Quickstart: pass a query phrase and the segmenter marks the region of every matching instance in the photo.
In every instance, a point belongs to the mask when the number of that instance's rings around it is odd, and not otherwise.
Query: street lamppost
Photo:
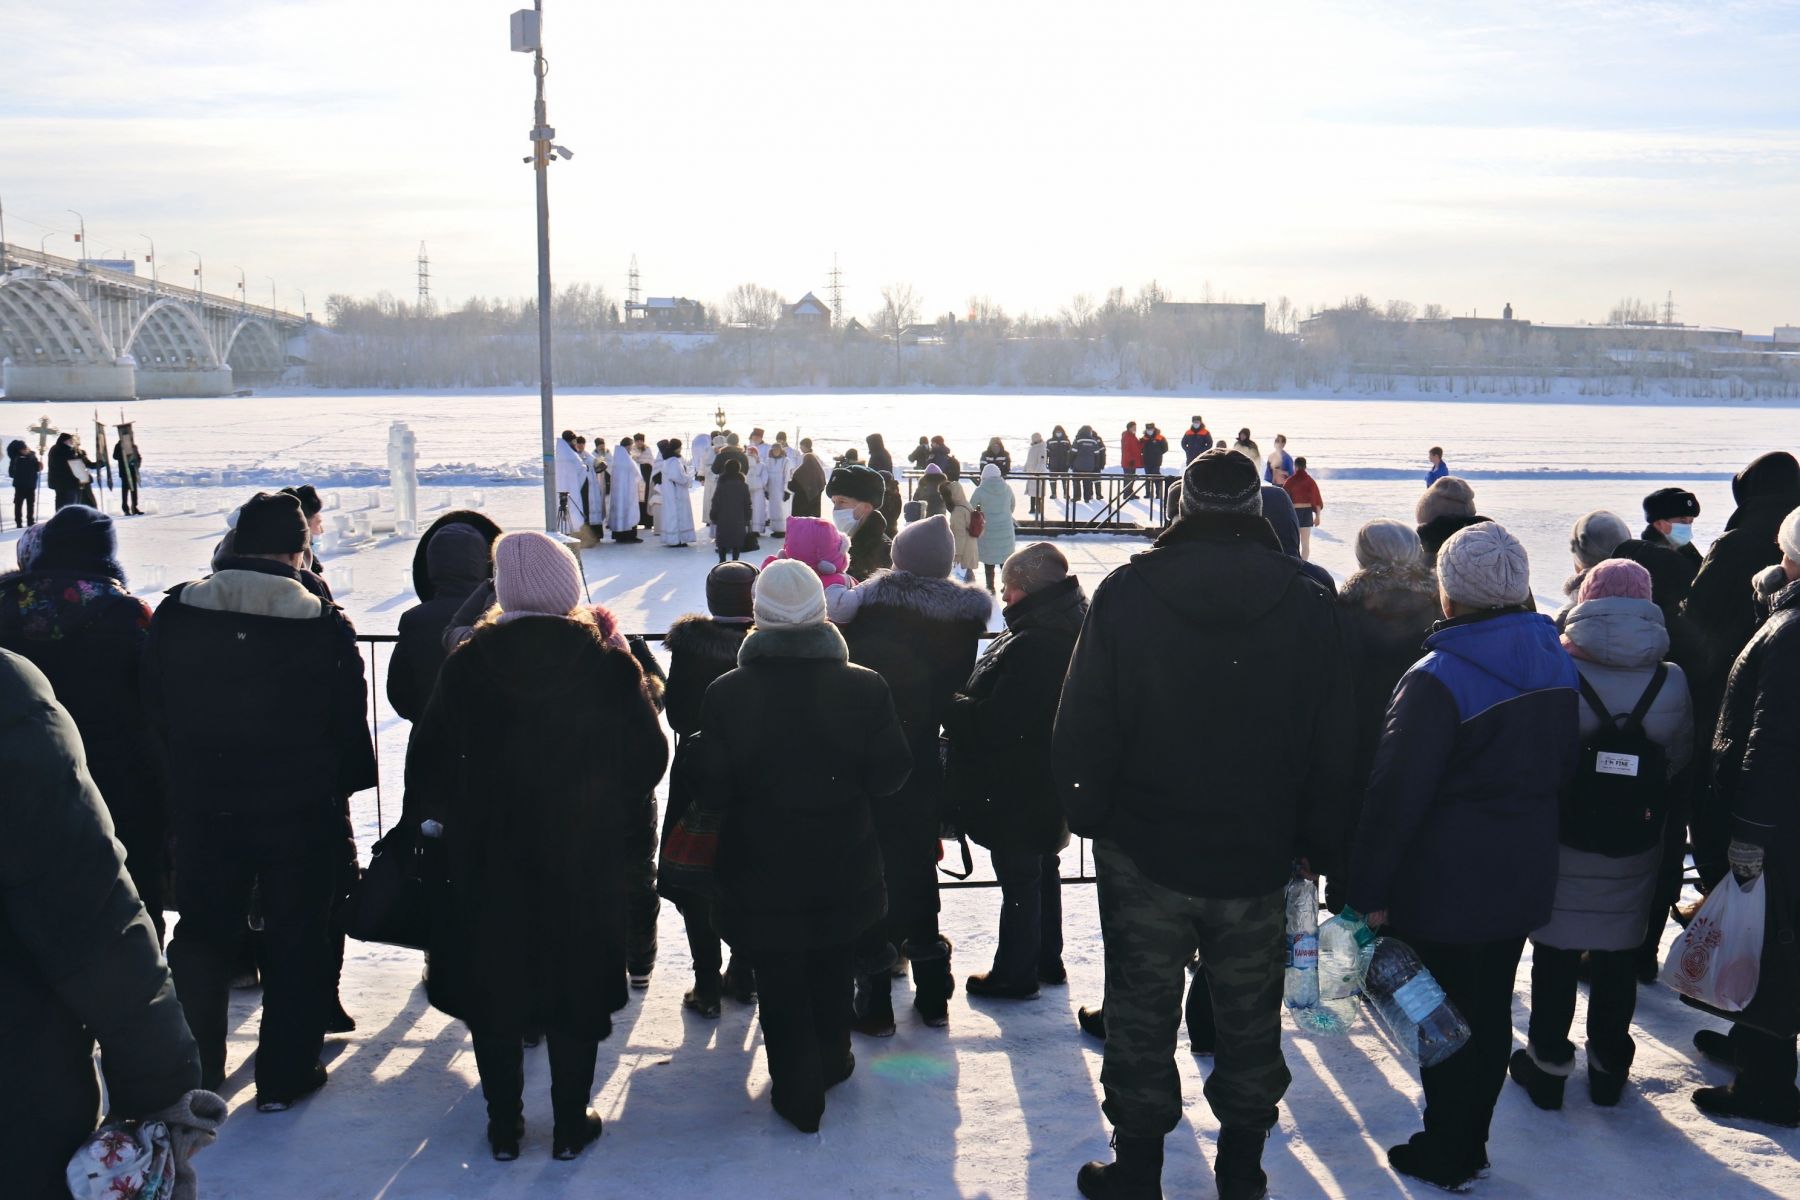
[[[51,231],[40,236],[40,256],[47,258],[47,241],[48,237],[54,235]]]
[[[542,22],[543,0],[533,0],[533,8],[516,11],[511,15],[511,47],[513,51],[534,54],[535,91],[534,126],[529,133],[534,152],[522,161],[534,167],[536,182],[541,439],[543,482],[544,528],[553,533],[559,529],[557,492],[554,475],[554,424],[551,337],[551,290],[549,216],[547,171],[553,153],[567,159],[574,157],[567,148],[553,144],[555,130],[548,125],[544,83],[548,67],[543,51]]]
[[[199,252],[189,251],[197,261],[193,274],[196,280],[195,295],[196,314],[203,317],[204,284],[203,265],[202,257]]]
[[[78,254],[78,265],[88,257],[88,245],[85,235],[85,219],[82,214],[75,210],[69,208],[67,211],[78,217],[79,231],[75,236],[75,240],[79,243],[80,247]]]
[[[310,316],[307,305],[306,294],[303,289],[299,289],[299,293],[301,298],[301,315],[304,322],[310,323]]]
[[[240,277],[237,286],[240,296],[240,314],[245,311],[247,302],[245,288],[245,273],[241,266],[235,267]]]
[[[273,277],[265,277],[271,286],[271,314],[275,315],[279,313],[277,298],[276,282]]]
[[[151,266],[153,283],[152,292],[156,294],[158,286],[158,269],[155,262],[154,240],[147,235],[137,235],[149,244],[149,252],[144,260]]]

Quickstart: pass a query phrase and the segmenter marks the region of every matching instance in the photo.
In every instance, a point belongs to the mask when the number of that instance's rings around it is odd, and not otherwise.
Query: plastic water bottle
[[[1315,1007],[1320,997],[1318,969],[1319,936],[1317,895],[1315,885],[1305,878],[1296,877],[1287,884],[1285,897],[1287,956],[1284,984],[1284,999],[1288,1008],[1297,1010]]]
[[[1319,993],[1323,1001],[1352,1000],[1360,993],[1364,950],[1375,941],[1375,936],[1359,913],[1347,907],[1320,927],[1318,963]]]
[[[1423,1067],[1434,1067],[1458,1051],[1470,1037],[1469,1027],[1412,949],[1394,938],[1380,937],[1363,951],[1362,992],[1369,1012],[1399,1048],[1416,1057]]]

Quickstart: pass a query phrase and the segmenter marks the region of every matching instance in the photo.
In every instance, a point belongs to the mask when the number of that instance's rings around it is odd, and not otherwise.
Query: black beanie
[[[1667,487],[1654,492],[1643,499],[1643,507],[1646,520],[1651,522],[1699,517],[1700,508],[1697,498],[1693,493],[1674,487]]]
[[[829,478],[826,490],[827,497],[845,496],[853,500],[879,507],[885,497],[886,485],[878,473],[862,464],[847,463],[834,469]]]
[[[283,494],[291,495],[299,500],[304,516],[308,519],[322,511],[323,505],[317,490],[311,485],[300,485],[282,489]]]
[[[288,491],[274,494],[258,492],[240,508],[233,538],[233,552],[240,555],[289,554],[301,552],[307,546],[308,528],[300,498]]]
[[[1196,457],[1184,470],[1179,505],[1180,516],[1185,517],[1196,512],[1219,512],[1258,515],[1262,513],[1262,483],[1256,464],[1246,456],[1229,449],[1216,448]]]
[[[709,613],[716,618],[749,620],[753,617],[753,602],[754,586],[759,573],[753,565],[739,561],[720,563],[710,570],[705,581],[706,596]]]

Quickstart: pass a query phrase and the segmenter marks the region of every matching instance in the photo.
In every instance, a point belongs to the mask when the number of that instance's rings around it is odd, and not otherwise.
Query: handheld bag
[[[661,846],[657,882],[658,893],[666,898],[678,899],[685,895],[708,897],[717,894],[716,867],[723,816],[703,787],[690,784],[694,798],[669,830]],[[698,742],[703,734],[694,734],[685,739],[677,758],[678,769],[691,772],[698,757],[698,745],[688,746],[688,742]]]
[[[344,932],[357,940],[430,950],[433,929],[448,907],[450,882],[437,839],[424,837],[417,823],[403,821],[372,847],[369,864],[345,898],[338,917]]]
[[[1613,715],[1585,678],[1580,679],[1580,695],[1601,721],[1600,728],[1582,744],[1579,768],[1565,795],[1561,826],[1561,841],[1572,848],[1611,857],[1626,857],[1644,852],[1659,844],[1665,824],[1669,794],[1667,754],[1646,732],[1643,722],[1667,678],[1667,665],[1659,664],[1639,701],[1629,714]]]
[[[1687,927],[1674,942],[1660,977],[1675,991],[1722,1012],[1741,1012],[1755,996],[1759,984],[1766,915],[1766,880],[1760,875],[1743,888],[1728,874],[1710,893]]]
[[[979,538],[984,534],[986,526],[985,514],[978,508],[974,508],[971,513],[968,523],[968,535],[972,538]]]

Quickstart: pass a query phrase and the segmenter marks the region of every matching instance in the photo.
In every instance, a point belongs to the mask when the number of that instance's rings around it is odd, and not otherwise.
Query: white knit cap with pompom
[[[818,575],[803,563],[778,559],[761,571],[755,586],[754,608],[755,624],[760,628],[822,624],[827,617],[824,592]]]

